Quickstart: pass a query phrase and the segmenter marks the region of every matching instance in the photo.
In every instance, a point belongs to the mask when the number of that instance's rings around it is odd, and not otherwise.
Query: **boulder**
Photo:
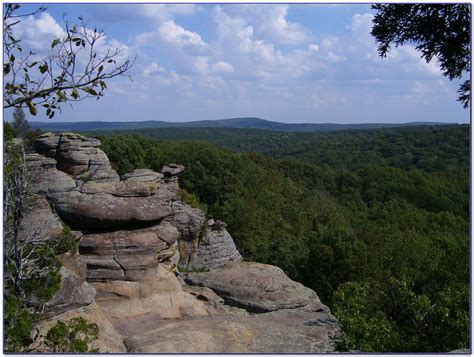
[[[69,191],[76,188],[77,185],[75,180],[69,175],[61,171],[56,168],[57,160],[35,153],[31,153],[26,156],[27,165],[31,178],[32,191],[35,193],[48,195],[56,193]]]
[[[56,159],[58,169],[81,180],[108,181],[119,181],[119,176],[112,168],[108,159],[104,152],[98,147],[102,144],[99,140],[82,136],[78,134],[65,132],[67,133],[46,133],[40,136],[36,141],[34,145],[37,152],[45,156]]]
[[[114,228],[141,223],[151,223],[156,222],[172,214],[170,203],[155,195],[144,197],[120,197],[106,192],[90,194],[77,191],[72,191],[63,193],[52,198],[54,203],[54,207],[59,216],[74,229],[99,229]]]
[[[94,300],[96,294],[96,290],[72,271],[64,267],[60,268],[61,281],[59,290],[45,306],[42,318],[49,318],[80,307],[90,305]]]
[[[148,169],[136,169],[131,173],[127,173],[122,176],[122,180],[125,181],[147,182],[153,182],[157,183],[161,181],[161,179],[165,176],[161,173],[158,173],[152,170]]]
[[[50,240],[59,240],[62,234],[63,227],[59,218],[52,210],[45,197],[43,196],[36,196],[32,208],[27,210],[24,214],[18,228],[18,236],[21,241],[31,240],[35,237]]]
[[[223,222],[219,221],[209,220],[208,223],[206,232],[200,241],[196,258],[189,264],[190,268],[210,270],[222,267],[233,262],[238,262],[242,260],[240,253],[237,250],[234,242],[232,238],[225,228],[226,226]]]
[[[185,170],[185,167],[182,165],[172,163],[167,165],[162,168],[161,173],[166,177],[176,176]]]
[[[205,220],[205,214],[201,209],[193,208],[183,202],[177,201],[172,203],[173,216],[170,218],[180,233],[179,245],[180,259],[180,265],[186,268],[195,259],[197,254],[199,237],[201,230],[201,228]]]
[[[314,303],[322,305],[318,297],[314,291],[288,278],[282,270],[275,266],[252,262],[241,262],[228,265],[221,269],[205,272],[197,273],[197,272],[185,274],[185,282],[191,285],[204,286],[210,288],[225,300],[228,304],[240,307],[252,312],[263,312],[302,307],[310,303]]]
[[[95,194],[106,193],[116,197],[147,197],[153,195],[156,191],[157,185],[153,183],[147,183],[132,181],[111,182],[92,181],[84,183],[79,190],[82,193],[91,194]]]

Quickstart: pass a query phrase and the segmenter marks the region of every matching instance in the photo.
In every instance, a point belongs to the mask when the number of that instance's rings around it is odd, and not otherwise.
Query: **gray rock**
[[[199,243],[199,246],[196,258],[189,264],[190,268],[211,270],[222,267],[233,262],[238,262],[242,260],[240,253],[237,250],[234,242],[232,238],[225,228],[224,222],[210,220],[211,222],[208,221],[208,227],[204,236]]]
[[[54,207],[59,216],[73,228],[94,229],[100,229],[121,227],[141,223],[151,223],[156,222],[172,214],[170,203],[154,195],[146,197],[119,197],[106,193],[99,193],[89,194],[76,191],[72,191],[63,193],[53,198],[54,202]]]
[[[156,184],[152,183],[146,183],[133,181],[111,182],[92,181],[84,183],[81,187],[79,191],[82,193],[91,194],[106,193],[118,197],[146,197],[150,196],[155,193],[157,188]]]
[[[35,193],[48,195],[63,192],[69,191],[76,188],[76,181],[69,175],[61,171],[56,168],[57,160],[35,153],[27,154],[27,165],[31,178],[32,191]]]
[[[205,220],[205,215],[203,211],[197,208],[193,208],[183,202],[177,201],[172,203],[173,216],[171,218],[172,223],[178,230],[180,234],[179,244],[180,260],[180,265],[186,268],[195,259],[197,254],[199,237],[201,230],[201,228]]]
[[[27,210],[21,220],[18,230],[18,237],[20,241],[30,240],[34,237],[41,237],[47,240],[58,240],[62,234],[63,227],[59,218],[52,210],[44,196],[37,196],[31,209]]]
[[[60,289],[46,305],[41,319],[47,318],[61,314],[67,311],[91,304],[94,300],[96,293],[95,289],[69,269],[62,266],[60,270],[61,278]]]
[[[165,177],[169,177],[174,176],[179,174],[185,170],[185,167],[182,165],[171,163],[162,168],[161,172]]]
[[[251,312],[263,312],[302,307],[311,303],[321,304],[318,297],[314,291],[288,278],[281,269],[275,266],[252,262],[241,262],[226,266],[221,269],[208,272],[198,273],[187,273],[185,276],[185,282],[191,285],[204,286],[210,288],[223,298],[228,304],[237,306],[245,309]]]
[[[112,168],[108,159],[104,152],[98,148],[101,143],[99,140],[82,136],[78,134],[65,132],[67,133],[46,133],[40,136],[36,141],[34,145],[37,151],[42,155],[56,159],[58,169],[81,180],[110,181],[119,181],[119,176]]]
[[[165,176],[161,173],[158,173],[152,170],[148,169],[136,169],[131,173],[127,173],[122,176],[122,180],[125,181],[150,182],[158,182]]]

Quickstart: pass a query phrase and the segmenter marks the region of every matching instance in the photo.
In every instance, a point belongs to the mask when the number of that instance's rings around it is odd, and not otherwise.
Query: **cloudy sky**
[[[46,12],[24,19],[16,28],[26,46],[31,46],[38,53],[49,50],[52,39],[63,34],[64,18],[74,23],[79,15],[88,20],[88,26],[104,29],[108,37],[99,45],[120,47],[123,55],[138,59],[130,73],[133,81],[126,77],[110,80],[104,98],[76,103],[73,108],[66,107],[52,120],[73,121],[134,121],[151,120],[186,121],[251,116],[282,122],[342,123],[430,121],[469,122],[469,113],[456,100],[459,81],[451,82],[442,76],[436,62],[426,64],[412,46],[408,45],[392,50],[387,58],[379,58],[374,40],[370,35],[373,13],[369,5],[326,5],[242,4],[238,5],[128,4],[48,4]],[[23,11],[34,9],[34,5],[25,5]],[[47,119],[40,114],[36,119]]]

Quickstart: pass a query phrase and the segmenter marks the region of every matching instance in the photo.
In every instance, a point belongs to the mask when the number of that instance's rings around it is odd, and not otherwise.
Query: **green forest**
[[[182,198],[192,205],[201,207],[208,216],[228,222],[228,229],[245,259],[279,266],[292,278],[314,289],[324,303],[329,305],[343,326],[345,338],[338,348],[343,351],[363,351],[368,352],[449,351],[470,346],[470,244],[469,125],[390,128],[319,133],[291,133],[246,129],[149,129],[145,131],[95,133],[102,141],[102,148],[120,174],[139,168],[161,169],[163,165],[173,162],[185,165],[186,169],[180,180]]]

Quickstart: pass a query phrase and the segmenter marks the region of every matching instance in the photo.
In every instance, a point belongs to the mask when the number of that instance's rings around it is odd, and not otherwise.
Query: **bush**
[[[99,330],[98,325],[94,323],[90,323],[82,317],[77,318],[73,318],[66,322],[58,321],[57,324],[48,331],[45,337],[44,342],[50,351],[56,353],[64,353],[77,352],[81,353],[88,352],[98,352],[98,349],[93,347],[94,342],[99,338]]]
[[[32,324],[30,315],[27,309],[24,309],[20,301],[16,296],[10,294],[4,296],[4,350],[7,352],[20,352],[25,351],[28,346],[33,342],[31,338]]]
[[[62,233],[60,239],[56,242],[55,249],[57,255],[62,254],[67,252],[71,252],[72,256],[76,254],[78,250],[77,243],[76,243],[72,232],[69,226],[62,222],[63,228]]]

